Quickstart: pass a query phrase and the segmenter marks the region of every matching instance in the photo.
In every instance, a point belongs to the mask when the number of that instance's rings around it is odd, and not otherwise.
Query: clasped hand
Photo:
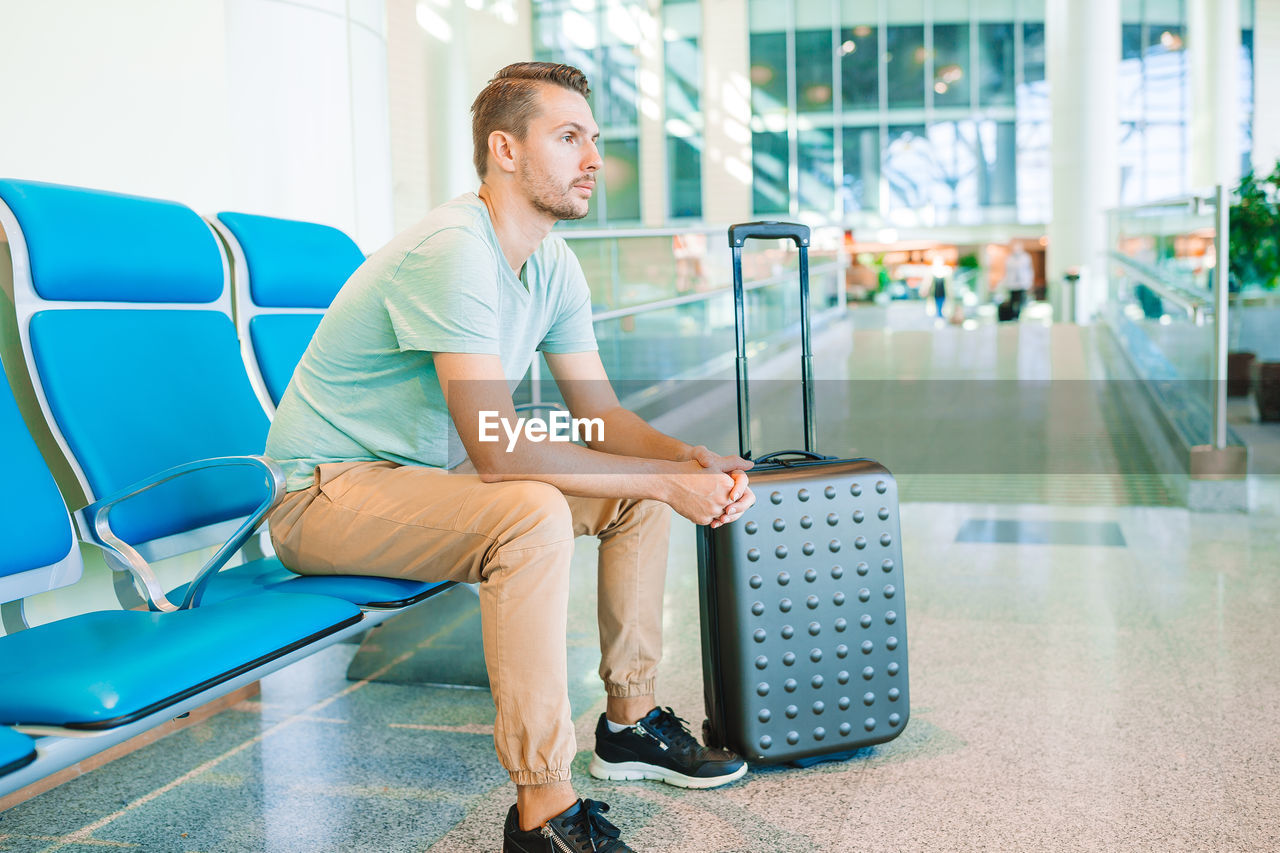
[[[736,520],[755,503],[755,496],[749,486],[746,471],[753,467],[754,463],[739,456],[720,456],[704,446],[696,446],[689,456],[705,470],[718,472],[728,477],[728,483],[720,482],[724,490],[718,489],[713,493],[712,501],[724,499],[717,512],[713,508],[708,521],[694,520],[698,523],[704,523],[713,529]]]

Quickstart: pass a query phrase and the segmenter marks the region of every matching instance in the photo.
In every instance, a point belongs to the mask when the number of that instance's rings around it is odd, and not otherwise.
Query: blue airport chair
[[[255,389],[268,413],[274,413],[298,362],[314,334],[323,313],[352,272],[366,259],[352,239],[336,228],[320,224],[225,211],[208,220],[227,246],[231,259],[236,324],[244,358]]]
[[[322,595],[265,593],[182,610],[98,610],[27,628],[22,606],[24,597],[76,584],[84,568],[68,510],[19,412],[5,372],[0,367],[0,444],[6,451],[6,493],[15,497],[0,514],[0,603],[6,604],[4,636],[0,636],[0,755],[0,797],[255,680],[315,650],[366,628],[362,611],[349,601]],[[131,574],[139,589],[158,591],[148,565],[112,543],[109,511],[128,495],[181,473],[173,470],[87,508],[97,522],[96,544],[113,554],[112,567]],[[258,506],[249,523],[260,521],[281,487],[281,472],[272,462],[259,458],[243,462],[258,469]]]
[[[28,736],[8,728],[0,728],[0,778],[23,768],[35,761],[37,754],[34,740]]]
[[[267,590],[339,596],[368,610],[395,611],[442,591],[452,585],[366,576],[308,577],[293,574],[271,556],[223,569],[255,504],[260,473],[241,465],[196,462],[221,457],[249,457],[262,452],[269,422],[245,369],[232,319],[226,260],[212,228],[190,209],[177,203],[49,184],[0,179],[0,222],[10,239],[19,334],[40,405],[89,502],[175,466],[193,466],[184,476],[166,481],[111,510],[115,550],[140,564],[218,544],[219,550],[192,582],[168,591],[146,590],[147,601],[158,609],[213,602]]]

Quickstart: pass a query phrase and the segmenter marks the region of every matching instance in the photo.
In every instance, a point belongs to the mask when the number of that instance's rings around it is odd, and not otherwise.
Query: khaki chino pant
[[[278,556],[287,567],[302,574],[355,574],[478,583],[485,657],[496,709],[495,744],[500,760],[518,786],[568,780],[576,747],[567,691],[567,614],[570,564],[576,535],[599,537],[598,616],[602,656],[600,673],[608,695],[626,697],[653,694],[656,668],[661,655],[661,618],[670,522],[670,508],[654,501],[570,497],[549,484],[533,481],[483,483],[477,475],[380,461],[321,464],[311,488],[288,493],[269,515],[271,534]]]

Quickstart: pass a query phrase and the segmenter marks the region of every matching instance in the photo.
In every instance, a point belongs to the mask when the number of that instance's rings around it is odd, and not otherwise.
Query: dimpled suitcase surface
[[[757,222],[731,226],[737,358],[737,407],[740,456],[751,459],[749,393],[745,339],[745,289],[742,281],[741,252],[747,238],[789,239],[798,247],[804,449],[760,456],[749,475],[757,501],[737,522],[715,529],[698,527],[698,548],[707,744],[729,746],[753,764],[806,763],[845,756],[857,749],[893,739],[906,727],[909,713],[906,619],[897,484],[887,468],[869,459],[836,460],[816,453],[808,296],[808,226],[790,223]]]
[[[758,502],[739,521],[716,529],[700,528],[699,571],[703,602],[704,676],[709,720],[707,737],[758,764],[793,762],[847,752],[892,739],[906,727],[909,711],[906,623],[896,481],[881,465],[867,459],[763,465],[749,474]]]

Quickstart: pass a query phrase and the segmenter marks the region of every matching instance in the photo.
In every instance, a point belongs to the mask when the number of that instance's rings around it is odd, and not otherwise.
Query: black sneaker
[[[620,839],[620,831],[602,817],[609,808],[606,803],[580,798],[573,806],[535,829],[526,831],[520,829],[517,804],[510,808],[505,824],[503,853],[636,853]]]
[[[601,715],[596,730],[596,747],[588,769],[594,778],[610,780],[658,780],[683,788],[713,788],[735,780],[746,774],[747,765],[734,752],[702,746],[688,731],[684,720],[676,716],[670,708],[655,708],[637,723],[621,732],[615,733],[609,729],[605,715]]]

